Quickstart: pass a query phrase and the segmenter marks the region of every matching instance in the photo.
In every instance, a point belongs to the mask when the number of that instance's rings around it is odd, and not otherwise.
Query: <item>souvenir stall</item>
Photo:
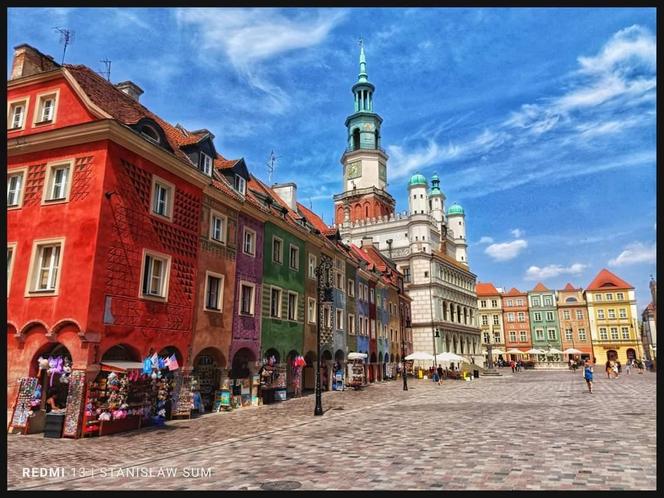
[[[19,387],[15,400],[8,430],[12,433],[31,434],[45,431],[48,423],[48,436],[60,437],[64,420],[65,412],[68,403],[69,381],[72,373],[71,362],[71,356],[64,346],[57,345],[48,357],[40,356],[36,361],[35,370],[39,373],[34,377],[26,377],[18,379]]]
[[[264,360],[264,363],[259,372],[261,394],[263,403],[268,404],[286,400],[286,367],[278,363],[275,356],[270,356]]]
[[[365,361],[367,357],[366,353],[353,352],[348,355],[347,371],[348,369],[346,385],[355,389],[359,389],[367,384],[365,365]]]
[[[299,397],[302,395],[303,375],[303,369],[306,364],[304,357],[299,355],[293,359],[289,362],[290,374],[290,391],[291,397]]]
[[[336,361],[333,367],[333,371],[332,388],[333,390],[338,391],[343,390],[345,386],[345,382],[344,369],[342,363],[338,361]]]
[[[219,365],[218,355],[209,348],[204,350],[195,357],[192,376],[196,382],[197,389],[194,389],[194,393],[198,392],[202,405],[199,409],[199,413],[206,411],[213,411],[216,394],[222,385],[224,370]]]

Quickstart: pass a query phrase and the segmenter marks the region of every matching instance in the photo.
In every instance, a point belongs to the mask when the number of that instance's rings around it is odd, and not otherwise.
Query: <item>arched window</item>
[[[355,128],[353,131],[352,142],[352,149],[357,151],[360,147],[360,132],[359,128]]]
[[[365,217],[369,217],[369,206],[367,205],[365,205]]]
[[[141,127],[141,134],[150,140],[157,143],[160,143],[160,137],[156,130],[153,127],[148,125],[145,125]]]

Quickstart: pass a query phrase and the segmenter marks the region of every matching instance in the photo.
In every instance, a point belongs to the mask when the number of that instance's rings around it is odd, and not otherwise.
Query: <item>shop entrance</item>
[[[315,391],[315,378],[316,356],[316,352],[309,351],[305,356],[305,360],[306,364],[303,370],[303,393],[309,393]]]
[[[375,382],[376,378],[376,365],[377,359],[375,351],[373,354],[372,352],[370,357],[369,374],[369,382]]]
[[[200,351],[194,360],[193,367],[193,376],[196,380],[196,387],[200,395],[200,399],[206,411],[211,411],[214,403],[215,391],[220,388],[222,380],[222,370],[226,365],[226,360],[221,352],[217,348],[209,347]]]
[[[608,350],[607,353],[607,360],[610,361],[616,361],[618,357],[617,352],[614,350]]]
[[[627,348],[626,354],[628,362],[630,362],[636,359],[636,353],[634,349],[633,348],[629,348],[628,350]]]

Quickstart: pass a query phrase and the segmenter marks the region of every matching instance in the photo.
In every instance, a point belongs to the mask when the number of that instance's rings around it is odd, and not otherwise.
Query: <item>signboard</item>
[[[83,401],[85,382],[85,370],[73,370],[69,378],[69,383],[67,400],[62,437],[78,437]]]
[[[176,377],[176,386],[173,393],[173,398],[175,402],[174,408],[172,411],[172,416],[180,416],[185,415],[189,416],[191,412],[193,400],[193,396],[191,390],[191,376],[187,376],[181,375]]]
[[[216,390],[214,406],[213,407],[213,411],[217,412],[221,410],[221,408],[230,408],[231,402],[231,393],[229,389]]]

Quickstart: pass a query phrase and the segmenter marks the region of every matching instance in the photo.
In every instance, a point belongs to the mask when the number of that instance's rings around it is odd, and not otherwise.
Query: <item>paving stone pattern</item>
[[[323,394],[324,417],[313,417],[314,396],[290,400],[279,404],[208,415],[190,420],[169,421],[167,426],[101,437],[75,440],[44,438],[40,435],[8,435],[8,489],[209,489],[213,490],[310,489],[346,490],[403,489],[525,490],[656,489],[656,383],[654,373],[624,375],[613,381],[597,375],[593,394],[588,394],[580,372],[528,371],[514,374],[503,368],[503,377],[475,379],[471,382],[447,381],[440,387],[430,381],[409,380],[410,391],[403,392],[400,381],[374,384],[361,391],[328,392]],[[23,477],[23,467],[55,468],[65,466],[65,477]]]

